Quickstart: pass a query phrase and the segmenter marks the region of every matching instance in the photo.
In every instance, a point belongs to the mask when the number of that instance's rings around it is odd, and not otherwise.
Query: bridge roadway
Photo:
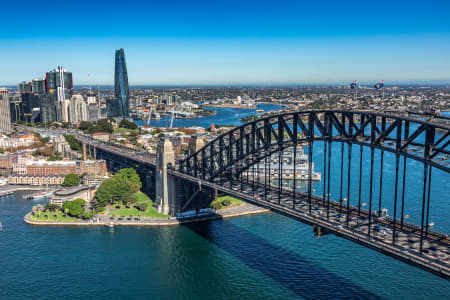
[[[225,181],[209,182],[180,172],[169,168],[169,174],[178,178],[240,198],[253,204],[258,205],[308,224],[315,226],[320,226],[324,233],[332,233],[383,253],[436,274],[447,279],[450,279],[450,242],[447,235],[429,230],[427,235],[423,237],[422,254],[420,254],[420,228],[413,224],[404,222],[402,227],[396,221],[395,245],[393,242],[394,220],[388,217],[380,217],[373,213],[370,224],[371,234],[368,236],[369,226],[369,212],[361,208],[343,205],[335,201],[324,201],[322,197],[311,196],[311,202],[308,201],[308,195],[297,191],[295,195],[295,206],[293,200],[294,196],[291,188],[282,188],[280,196],[278,187],[270,186],[266,190],[263,185],[255,182]],[[156,156],[124,147],[119,147],[86,137],[77,134],[77,139],[98,148],[140,163],[156,166]]]
[[[124,157],[130,160],[133,160],[139,163],[150,165],[154,167],[156,166],[156,155],[152,155],[152,154],[136,150],[123,146],[107,144],[107,143],[97,140],[91,138],[80,134],[75,134],[76,139],[80,142],[88,144],[93,146],[97,148],[111,153],[120,156]]]

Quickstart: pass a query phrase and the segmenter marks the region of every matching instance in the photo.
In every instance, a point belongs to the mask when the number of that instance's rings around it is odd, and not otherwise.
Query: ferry
[[[32,195],[32,199],[34,200],[43,198],[51,196],[54,193],[50,191],[47,192],[41,192],[35,193]]]
[[[308,156],[304,152],[302,146],[298,145],[295,163],[293,157],[293,150],[292,148],[284,150],[281,156],[282,163],[283,161],[281,179],[293,180],[294,178],[300,180],[309,180],[310,174],[309,169]],[[277,153],[271,156],[267,161],[267,165],[265,168],[265,161],[263,160],[248,169],[247,171],[243,172],[243,176],[251,175],[254,171],[260,178],[264,178],[264,173],[266,169],[270,179],[279,179],[280,175],[279,168],[279,154]],[[321,181],[321,172],[314,172],[314,164],[312,161],[311,166],[311,181]],[[295,165],[295,175],[294,172],[294,163]]]

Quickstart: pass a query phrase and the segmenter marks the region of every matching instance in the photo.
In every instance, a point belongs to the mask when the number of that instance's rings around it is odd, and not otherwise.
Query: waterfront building
[[[63,175],[42,176],[28,175],[23,175],[13,174],[15,175],[10,175],[8,178],[8,184],[19,185],[61,185],[64,181],[65,176]]]
[[[82,182],[83,180],[83,184],[88,185],[93,185],[97,186],[101,185],[101,183],[107,179],[109,178],[105,176],[94,176],[90,175],[88,176],[84,176]]]
[[[110,106],[111,110],[107,114],[112,117],[129,118],[129,90],[128,81],[127,70],[124,52],[124,49],[121,49],[115,51],[115,101],[114,99],[115,104]]]
[[[7,133],[11,131],[11,123],[10,110],[10,106],[8,94],[8,90],[4,88],[0,88],[0,132]]]
[[[3,170],[11,171],[12,169],[12,156],[8,154],[1,154],[0,157],[0,169]]]
[[[95,185],[91,186],[80,186],[72,187],[56,191],[54,195],[51,196],[49,200],[49,204],[53,204],[62,207],[65,202],[70,201],[77,199],[82,199],[86,202],[91,202],[95,195],[96,190],[97,190]]]
[[[85,174],[90,175],[94,175],[105,176],[107,173],[106,162],[102,160],[89,160],[85,161],[28,161],[26,165],[26,175],[66,175],[72,173],[80,175]]]
[[[25,154],[21,154],[13,156],[12,161],[12,172],[17,175],[27,175],[27,165],[31,160],[31,155],[28,153],[23,153]]]

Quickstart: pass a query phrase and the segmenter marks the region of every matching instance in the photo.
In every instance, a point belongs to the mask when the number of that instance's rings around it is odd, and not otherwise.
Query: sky
[[[124,48],[130,85],[230,85],[339,84],[358,80],[363,83],[371,83],[383,80],[387,83],[450,84],[450,0],[408,1],[309,1],[267,0],[187,1],[171,0],[157,1],[115,0],[103,1],[87,0],[67,1],[6,1],[1,1],[0,34],[0,85],[15,85],[21,81],[40,77],[60,64],[73,73],[74,85],[114,84],[114,54],[116,49]]]

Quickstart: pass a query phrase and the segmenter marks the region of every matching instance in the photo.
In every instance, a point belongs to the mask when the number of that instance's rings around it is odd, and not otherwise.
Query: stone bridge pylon
[[[168,175],[168,165],[170,164],[175,165],[175,155],[171,141],[168,139],[161,139],[157,147],[156,172],[156,181],[155,206],[159,213],[174,215],[176,211],[176,179]]]

